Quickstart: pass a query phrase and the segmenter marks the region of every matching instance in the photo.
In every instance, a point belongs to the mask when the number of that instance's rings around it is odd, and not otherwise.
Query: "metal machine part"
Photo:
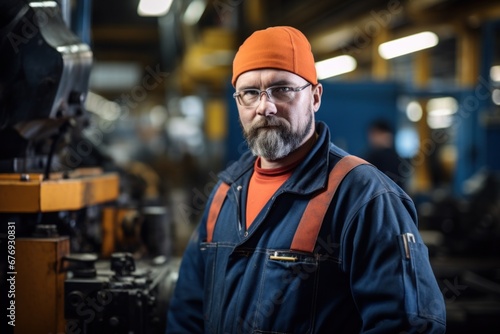
[[[2,52],[2,61],[0,65],[0,140],[11,144],[0,147],[0,172],[36,172],[45,169],[58,147],[58,143],[72,128],[77,131],[86,125],[87,115],[84,108],[93,56],[89,46],[82,42],[66,25],[63,19],[59,5],[54,1],[36,1],[24,2],[7,0],[0,5],[2,12],[0,26],[1,31],[0,48]]]
[[[146,334],[164,333],[166,324],[166,316],[168,305],[178,274],[178,268],[180,261],[175,259],[169,260],[162,256],[148,260],[135,261],[130,253],[114,253],[109,261],[99,261],[91,255],[66,256],[65,260],[70,262],[70,274],[65,282],[65,303],[66,333],[90,333],[94,334],[127,333]]]

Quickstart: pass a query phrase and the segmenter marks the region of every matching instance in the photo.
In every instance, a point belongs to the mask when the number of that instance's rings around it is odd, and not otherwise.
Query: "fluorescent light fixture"
[[[140,16],[162,16],[166,14],[169,10],[172,4],[173,0],[140,0],[137,11]]]
[[[430,129],[442,129],[450,127],[453,123],[453,118],[449,115],[443,114],[439,114],[433,113],[435,114],[428,114],[427,119],[427,123]]]
[[[455,98],[451,97],[444,97],[440,98],[434,98],[429,100],[427,104],[427,122],[430,128],[432,129],[449,128],[453,123],[453,116],[458,110],[458,104]]]
[[[494,89],[492,93],[492,100],[495,105],[500,105],[500,89]]]
[[[33,2],[29,3],[29,6],[33,8],[37,8],[52,7],[57,7],[57,2],[55,1],[43,1],[39,2]]]
[[[420,140],[419,135],[415,127],[407,126],[397,131],[395,137],[395,146],[396,150],[402,158],[412,158],[418,153],[420,145]]]
[[[490,69],[490,76],[492,80],[492,81],[496,82],[500,82],[500,65],[495,65],[497,66],[492,66]]]
[[[423,112],[421,105],[417,102],[416,101],[413,101],[409,102],[406,108],[406,114],[408,119],[413,122],[418,122],[422,118]]]
[[[134,87],[141,87],[141,76],[143,72],[143,69],[139,63],[131,62],[94,62],[92,68],[90,75],[89,82],[90,89],[97,91],[127,91],[137,93],[134,89]]]
[[[205,9],[206,5],[205,6],[205,1],[201,0],[193,0],[188,6],[183,16],[183,22],[187,25],[194,25],[198,22],[202,15]]]
[[[456,99],[452,97],[442,97],[430,99],[427,103],[427,107],[428,113],[433,113],[450,115],[456,113],[458,110],[458,103]]]
[[[408,36],[384,43],[381,44],[378,49],[380,56],[385,59],[389,59],[397,57],[425,49],[430,48],[438,44],[438,36],[432,32],[427,31],[416,34]]]
[[[339,75],[353,71],[356,68],[357,64],[356,60],[351,56],[345,55],[340,56],[321,61],[315,63],[318,79],[323,79]]]

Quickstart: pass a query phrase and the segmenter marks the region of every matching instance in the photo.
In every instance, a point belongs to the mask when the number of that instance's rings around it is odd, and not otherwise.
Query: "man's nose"
[[[268,116],[277,113],[276,106],[272,101],[267,91],[261,91],[259,97],[259,102],[256,109],[256,113],[259,115],[264,116]]]

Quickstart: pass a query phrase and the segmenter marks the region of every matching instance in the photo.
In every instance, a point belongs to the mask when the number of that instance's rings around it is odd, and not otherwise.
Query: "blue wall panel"
[[[325,83],[322,105],[317,114],[317,119],[325,121],[330,127],[332,135],[332,141],[337,145],[348,151],[349,153],[362,156],[367,148],[367,130],[370,123],[374,120],[382,117],[392,124],[393,128],[396,128],[397,120],[397,108],[396,104],[398,93],[398,87],[395,83],[367,82],[360,83]]]

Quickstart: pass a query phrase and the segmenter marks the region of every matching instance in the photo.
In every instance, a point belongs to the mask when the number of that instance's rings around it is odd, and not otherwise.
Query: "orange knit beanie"
[[[235,86],[238,77],[243,73],[252,70],[268,68],[278,69],[288,71],[298,75],[314,85],[318,83],[314,59],[310,44],[305,36],[298,30],[292,27],[284,26],[277,26],[254,32],[251,36],[248,37],[240,47],[234,58],[233,65],[232,85]]]

